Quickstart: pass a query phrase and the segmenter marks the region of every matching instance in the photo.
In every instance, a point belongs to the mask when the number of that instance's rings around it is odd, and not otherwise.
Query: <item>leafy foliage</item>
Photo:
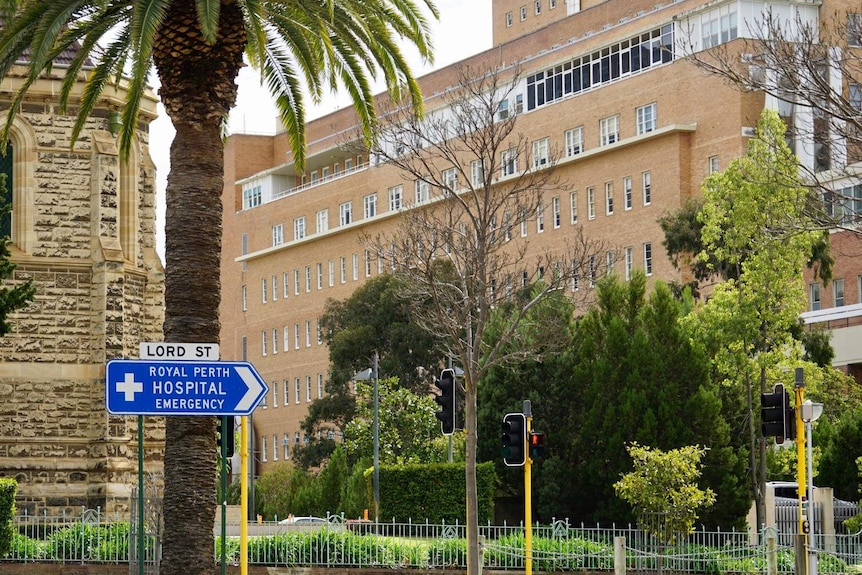
[[[0,478],[0,557],[4,556],[11,548],[14,531],[12,522],[12,518],[15,514],[15,500],[18,484],[13,478]]]
[[[715,493],[709,489],[700,489],[697,484],[701,471],[701,459],[706,450],[698,446],[687,446],[665,452],[633,443],[627,449],[634,462],[634,470],[624,475],[614,486],[617,495],[635,506],[641,528],[657,537],[665,543],[673,543],[678,536],[690,533],[698,516],[698,509],[708,507],[715,502]]]
[[[11,287],[4,286],[0,288],[0,336],[6,335],[12,329],[8,319],[9,314],[19,309],[25,308],[34,298],[36,291],[36,287],[31,278]],[[10,261],[11,253],[9,249],[10,237],[0,237],[0,281],[12,279],[16,265]],[[5,217],[11,212],[11,207],[6,201],[6,174],[0,174],[0,219]]]

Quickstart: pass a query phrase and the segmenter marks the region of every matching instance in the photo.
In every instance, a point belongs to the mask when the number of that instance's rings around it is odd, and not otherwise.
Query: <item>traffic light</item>
[[[524,413],[509,413],[504,416],[502,424],[502,452],[504,463],[508,466],[521,466],[525,464],[526,460],[526,448],[527,444],[526,423],[526,419]]]
[[[217,440],[216,442],[221,451],[222,442],[225,441],[225,453],[227,457],[231,457],[234,455],[235,445],[235,434],[234,427],[235,425],[234,416],[217,417]]]
[[[450,369],[446,369],[441,372],[440,377],[435,384],[440,390],[440,394],[435,397],[435,401],[441,406],[441,410],[435,413],[436,417],[441,421],[441,427],[443,435],[453,435],[455,428],[455,377],[454,370]]]
[[[545,434],[540,432],[531,432],[529,439],[529,453],[531,459],[536,459],[542,457],[544,451],[545,441]]]
[[[785,390],[784,385],[779,383],[775,385],[772,393],[761,393],[761,432],[763,437],[775,437],[778,444],[784,443],[785,439],[795,439],[796,421],[795,410],[791,402],[789,393]]]

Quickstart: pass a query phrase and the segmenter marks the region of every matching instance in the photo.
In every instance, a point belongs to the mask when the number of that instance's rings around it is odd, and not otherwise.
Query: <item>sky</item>
[[[440,16],[439,21],[432,24],[432,36],[435,58],[433,66],[422,63],[421,58],[413,51],[406,49],[415,75],[420,76],[436,69],[447,66],[491,47],[492,43],[491,24],[491,0],[435,0]],[[229,129],[232,133],[274,134],[276,130],[275,108],[265,88],[261,86],[259,74],[248,67],[239,72],[237,106],[230,112]],[[165,188],[170,167],[169,150],[175,132],[163,108],[159,103],[158,118],[150,124],[150,153],[157,169],[157,250],[164,262]],[[323,116],[349,104],[349,98],[343,93],[327,96],[321,104],[310,109],[309,120]],[[376,91],[381,92],[385,86],[379,85]]]

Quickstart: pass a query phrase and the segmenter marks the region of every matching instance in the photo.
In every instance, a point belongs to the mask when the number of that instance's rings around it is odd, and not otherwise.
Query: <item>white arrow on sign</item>
[[[246,411],[251,409],[263,388],[259,380],[248,367],[240,366],[235,366],[235,370],[248,387],[248,391],[243,397],[237,405],[235,409],[238,411]]]

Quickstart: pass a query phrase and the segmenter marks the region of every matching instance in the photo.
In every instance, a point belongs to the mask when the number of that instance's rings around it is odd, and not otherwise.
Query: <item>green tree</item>
[[[15,311],[26,307],[28,303],[32,301],[36,292],[36,287],[31,278],[10,287],[6,286],[0,287],[0,337],[10,332],[11,326],[8,320],[8,316]],[[0,238],[0,283],[12,279],[16,266],[10,260],[11,254],[9,249],[10,239],[7,235]],[[0,174],[0,221],[11,212],[11,207],[6,201],[6,174]]]
[[[356,416],[356,398],[349,384],[354,374],[368,368],[376,351],[379,357],[378,373],[384,378],[395,377],[399,385],[416,393],[427,393],[441,356],[438,338],[420,327],[415,319],[416,301],[401,299],[399,281],[395,276],[385,274],[369,280],[343,301],[327,300],[321,322],[329,352],[330,372],[325,396],[312,402],[308,414],[302,424],[306,436],[313,439],[296,451],[297,460],[305,467],[314,467],[324,461],[336,444],[329,433],[318,434],[318,431],[341,433]]]
[[[719,389],[709,378],[709,362],[702,348],[688,337],[681,323],[685,308],[662,282],[657,282],[650,296],[646,299],[646,277],[639,271],[625,284],[613,276],[602,279],[597,286],[598,305],[577,324],[570,377],[560,379],[549,401],[566,405],[572,413],[565,424],[572,438],[550,469],[559,481],[569,475],[562,505],[572,517],[602,521],[621,521],[631,516],[631,509],[614,495],[612,484],[632,467],[626,446],[632,442],[666,450],[697,444],[707,447],[707,468],[710,472],[702,481],[715,491],[722,502],[721,516],[712,516],[710,523],[735,524],[746,513],[749,501],[743,481],[744,470],[730,445],[730,428],[722,416]],[[580,391],[572,395],[572,387]]]
[[[3,143],[31,84],[43,73],[58,73],[55,58],[73,53],[60,84],[60,107],[78,109],[71,141],[78,139],[105,89],[119,83],[126,87],[119,150],[127,158],[137,133],[139,108],[150,69],[154,66],[160,82],[159,95],[175,129],[166,194],[165,340],[176,342],[218,342],[220,286],[218,272],[220,262],[223,178],[223,123],[236,98],[236,79],[246,57],[272,92],[298,168],[304,164],[305,87],[316,101],[327,88],[345,87],[350,94],[366,137],[371,136],[377,121],[370,80],[381,73],[394,99],[408,93],[415,107],[421,106],[421,96],[397,40],[402,39],[430,58],[429,27],[421,6],[437,16],[433,1],[355,0],[332,1],[168,0],[3,0],[0,4],[4,25],[0,38],[0,77],[5,77],[16,62],[27,61],[28,74],[8,108]],[[213,573],[212,533],[215,505],[215,418],[171,416],[166,425],[163,574]],[[74,85],[83,73],[88,81],[81,101],[69,101]]]
[[[666,544],[672,544],[679,535],[692,533],[698,510],[712,505],[715,501],[715,493],[709,489],[701,489],[696,483],[701,474],[701,460],[706,450],[698,446],[687,446],[667,451],[663,451],[634,443],[627,448],[634,464],[634,470],[626,474],[614,484],[614,489],[619,497],[630,503],[636,510],[639,526]]]
[[[744,399],[743,412],[739,415],[747,424],[736,430],[747,435],[746,441],[749,460],[749,482],[757,503],[758,525],[764,516],[763,486],[766,479],[766,443],[760,436],[757,414],[760,394],[771,390],[772,384],[784,377],[780,369],[798,365],[801,360],[801,346],[795,336],[799,315],[807,306],[802,273],[808,259],[822,239],[823,232],[812,229],[804,208],[812,199],[810,190],[800,185],[795,157],[785,143],[785,125],[774,111],[764,110],[746,156],[733,161],[724,172],[712,174],[704,183],[704,204],[700,216],[703,222],[702,239],[707,252],[698,256],[707,259],[713,257],[737,269],[735,277],[717,286],[708,302],[689,317],[692,337],[705,346],[712,358],[714,375],[717,381],[736,390]]]
[[[859,501],[862,496],[860,489],[860,479],[857,461],[862,455],[862,406],[858,406],[844,415],[836,424],[831,438],[827,445],[823,448],[816,477],[818,485],[833,487],[835,497],[846,500]]]
[[[338,515],[343,509],[343,501],[345,497],[345,489],[348,478],[348,467],[344,448],[339,445],[333,452],[326,465],[319,473],[316,480],[320,487],[320,497],[317,514],[324,517],[328,514]]]

